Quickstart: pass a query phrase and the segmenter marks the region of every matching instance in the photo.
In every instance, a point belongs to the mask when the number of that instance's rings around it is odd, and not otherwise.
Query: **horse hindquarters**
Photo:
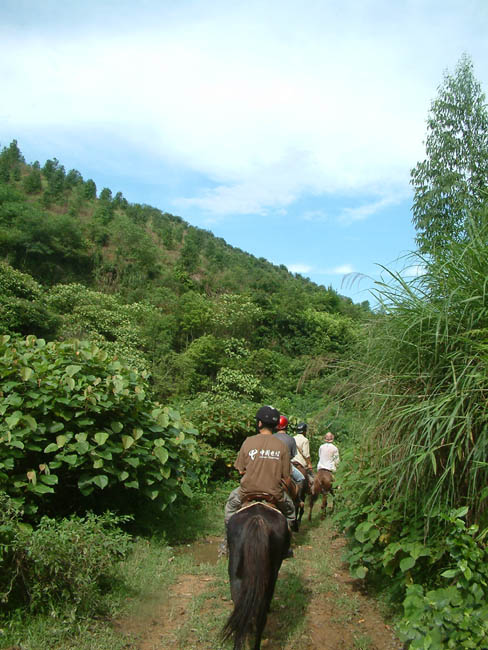
[[[310,520],[311,522],[313,506],[319,495],[322,494],[321,519],[325,518],[328,498],[328,493],[331,492],[332,484],[332,475],[330,471],[322,469],[320,469],[315,476],[310,496],[309,522]]]
[[[223,639],[234,637],[234,650],[243,648],[247,635],[255,634],[255,650],[259,650],[262,636],[281,563],[288,532],[285,519],[281,514],[270,510],[265,506],[257,505],[237,513],[230,519],[228,535],[229,543],[229,576],[231,584],[231,592],[234,603],[234,609],[223,630]],[[277,521],[281,526],[279,533],[274,528]]]

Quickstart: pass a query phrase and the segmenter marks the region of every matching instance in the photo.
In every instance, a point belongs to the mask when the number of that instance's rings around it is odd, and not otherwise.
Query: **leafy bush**
[[[6,602],[10,594],[16,587],[16,581],[19,575],[19,569],[17,565],[16,559],[19,536],[21,535],[22,527],[21,520],[22,512],[12,501],[5,492],[0,492],[0,602]]]
[[[0,262],[0,331],[13,333],[53,336],[59,325],[59,320],[46,304],[41,286],[30,276],[15,269],[6,263]]]
[[[210,393],[202,393],[192,400],[188,400],[180,404],[179,408],[185,416],[198,424],[199,438],[199,449],[205,461],[197,471],[204,472],[207,478],[228,478],[233,472],[232,468],[238,451],[244,439],[255,432],[255,416],[260,404],[232,397],[227,394]]]
[[[403,637],[409,641],[411,650],[478,649],[488,649],[488,550],[485,543],[477,536],[478,526],[467,527],[462,518],[467,514],[467,508],[463,508],[446,518],[452,526],[445,542],[450,563],[450,567],[440,573],[441,586],[430,590],[419,584],[408,585],[404,606]]]
[[[215,385],[212,390],[218,394],[225,394],[237,399],[241,396],[250,400],[258,401],[263,399],[266,394],[258,378],[251,374],[242,372],[241,370],[224,367],[218,371]]]
[[[0,389],[3,401],[0,407],[0,486],[32,515],[41,505],[41,512],[49,508],[58,514],[85,508],[92,494],[92,505],[113,507],[114,500],[129,508],[133,492],[135,501],[142,495],[164,507],[182,493],[192,495],[184,476],[198,460],[194,436],[196,432],[189,423],[182,421],[178,412],[153,402],[147,396],[147,377],[108,355],[107,351],[87,342],[61,343],[47,343],[32,336],[22,339],[3,336],[0,340]]]
[[[7,296],[14,296],[18,298],[22,298],[32,300],[40,298],[42,289],[40,285],[29,275],[21,272],[15,269],[5,262],[0,262],[0,295]]]
[[[109,343],[105,347],[113,354],[124,358],[128,363],[141,371],[149,368],[149,363],[140,348],[145,342],[144,330],[147,324],[159,316],[159,310],[153,306],[139,303],[126,304],[117,295],[109,295],[89,289],[77,283],[53,286],[47,294],[46,301],[49,306],[62,320],[61,332],[65,338],[82,338]]]
[[[46,517],[42,518],[38,527],[32,531],[21,527],[15,517],[3,514],[2,528],[8,527],[10,531],[9,548],[9,565],[2,561],[2,601],[18,603],[24,601],[32,611],[46,611],[59,608],[71,610],[72,614],[90,615],[100,609],[104,589],[116,575],[116,562],[126,556],[130,548],[130,536],[119,529],[117,525],[127,520],[107,512],[100,516],[89,513],[83,517],[74,516],[58,521]]]
[[[116,526],[122,519],[109,513],[99,516],[89,513],[82,518],[74,516],[58,521],[46,517],[42,518],[38,527],[31,535],[26,546],[25,564],[22,569],[23,579],[29,592],[31,608],[37,610],[45,609],[55,604],[64,606],[71,603],[76,613],[91,614],[98,609],[103,589],[114,575],[116,562],[126,556],[129,549],[130,537]]]

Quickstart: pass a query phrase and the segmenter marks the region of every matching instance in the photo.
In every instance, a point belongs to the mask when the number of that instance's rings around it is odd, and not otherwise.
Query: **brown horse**
[[[333,483],[333,475],[329,470],[319,469],[316,474],[314,480],[310,496],[310,507],[308,520],[311,522],[313,505],[321,493],[322,494],[321,519],[324,519],[326,515],[327,503],[327,498],[329,493],[333,495],[332,485]]]

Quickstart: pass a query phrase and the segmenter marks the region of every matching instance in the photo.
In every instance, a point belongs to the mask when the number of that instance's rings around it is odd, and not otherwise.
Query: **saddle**
[[[242,498],[242,505],[249,505],[253,503],[258,502],[264,503],[272,506],[277,507],[277,498],[267,493],[250,493]]]

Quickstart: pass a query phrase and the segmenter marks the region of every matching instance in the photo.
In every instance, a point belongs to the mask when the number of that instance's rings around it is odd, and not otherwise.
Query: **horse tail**
[[[234,609],[223,629],[222,635],[224,640],[234,636],[234,649],[243,647],[246,637],[255,631],[260,621],[267,612],[267,601],[272,571],[270,555],[270,544],[269,533],[266,522],[261,515],[254,515],[244,525],[241,536],[242,542],[239,569],[241,585],[238,597],[234,605]]]

